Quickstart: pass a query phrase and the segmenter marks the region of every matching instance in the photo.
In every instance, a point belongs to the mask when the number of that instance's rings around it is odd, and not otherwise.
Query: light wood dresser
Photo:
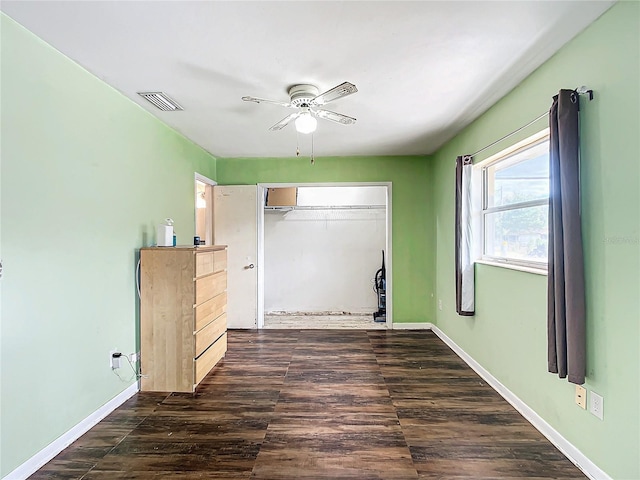
[[[140,333],[141,391],[194,392],[198,384],[225,354],[227,347],[226,325],[227,281],[227,257],[226,246],[212,246],[180,247],[150,247],[140,249]]]

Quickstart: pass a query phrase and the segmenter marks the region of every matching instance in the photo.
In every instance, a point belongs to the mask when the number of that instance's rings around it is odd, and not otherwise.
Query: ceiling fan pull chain
[[[314,151],[314,135],[312,131],[311,136],[311,156],[310,161],[311,165],[313,165],[315,164]]]
[[[299,157],[300,153],[299,146],[299,135],[296,129],[296,157]]]

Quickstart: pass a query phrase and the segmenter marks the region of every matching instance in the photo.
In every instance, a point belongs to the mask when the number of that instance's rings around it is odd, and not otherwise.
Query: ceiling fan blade
[[[245,96],[241,98],[243,99],[242,100],[250,102],[261,103],[268,103],[277,105],[289,108],[297,108],[290,103],[288,103],[270,100],[249,96]]]
[[[322,109],[318,109],[314,109],[314,113],[321,118],[328,120],[345,125],[348,125],[356,123],[356,118],[351,117],[338,113]]]
[[[289,115],[281,120],[277,123],[270,127],[269,130],[273,131],[277,131],[280,130],[290,123],[293,119],[297,118],[300,114],[298,113],[294,113],[290,115]]]
[[[348,82],[345,82],[317,96],[309,102],[313,105],[322,105],[332,101],[349,95],[358,92],[356,86]]]

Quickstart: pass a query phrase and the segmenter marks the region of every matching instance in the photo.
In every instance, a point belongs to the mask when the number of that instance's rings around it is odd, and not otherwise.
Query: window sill
[[[475,263],[514,270],[540,275],[547,276],[547,270],[538,268],[520,265],[509,263],[496,262],[485,260],[480,259],[475,261]]]

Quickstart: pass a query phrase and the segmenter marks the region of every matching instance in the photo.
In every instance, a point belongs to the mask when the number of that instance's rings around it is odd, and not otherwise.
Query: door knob
[[[246,269],[252,269],[256,266],[252,263],[244,267]]]

